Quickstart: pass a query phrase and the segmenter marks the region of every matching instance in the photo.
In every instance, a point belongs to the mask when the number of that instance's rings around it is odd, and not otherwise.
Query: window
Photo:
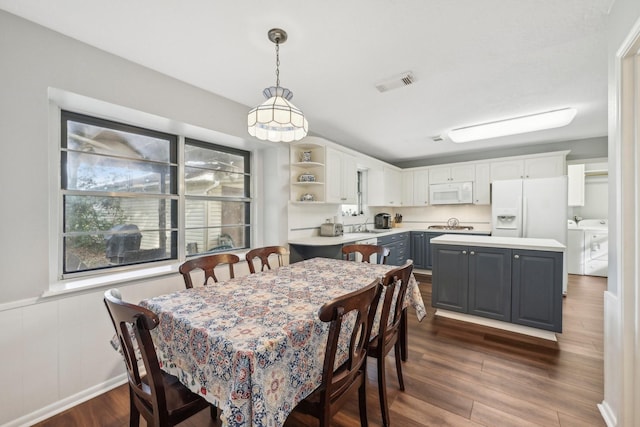
[[[185,242],[185,250],[188,255],[250,247],[250,173],[249,152],[192,140],[182,141],[179,136],[74,113],[62,111],[61,138],[62,276],[166,260],[178,260],[178,242]],[[180,221],[180,205],[184,207],[184,219]],[[184,195],[179,194],[178,188],[184,188]],[[183,149],[183,157],[177,155]]]
[[[219,252],[237,248],[250,248],[250,170],[249,153],[198,141],[187,139],[185,143],[184,157],[185,197],[185,236],[187,255],[192,255],[208,252]]]
[[[357,205],[351,205],[343,204],[341,208],[342,214],[344,216],[355,216],[364,214],[364,194],[365,190],[364,187],[366,179],[366,171],[358,170],[357,173]]]

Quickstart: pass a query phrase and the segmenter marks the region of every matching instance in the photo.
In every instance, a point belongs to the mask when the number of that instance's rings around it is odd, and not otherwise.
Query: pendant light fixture
[[[287,33],[281,29],[275,28],[268,31],[268,37],[276,46],[276,85],[264,89],[263,93],[267,100],[262,104],[252,109],[248,114],[248,131],[250,135],[262,140],[277,142],[288,142],[300,140],[306,136],[308,131],[308,123],[301,110],[290,102],[294,94],[289,89],[280,87],[279,70],[280,61],[279,56],[279,46],[287,40]]]

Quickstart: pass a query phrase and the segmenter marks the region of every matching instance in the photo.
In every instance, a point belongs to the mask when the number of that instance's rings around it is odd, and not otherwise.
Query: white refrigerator
[[[536,179],[493,181],[491,189],[492,223],[492,236],[554,239],[566,247],[568,238],[567,217],[568,213],[567,176]],[[563,295],[567,293],[567,259],[565,250],[564,258]]]

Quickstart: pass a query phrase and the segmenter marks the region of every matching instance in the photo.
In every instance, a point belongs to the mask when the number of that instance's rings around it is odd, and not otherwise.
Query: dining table
[[[337,297],[361,288],[382,277],[396,266],[323,258],[314,258],[281,267],[195,288],[182,290],[143,300],[140,304],[159,315],[159,325],[152,333],[161,368],[176,377],[184,384],[220,409],[222,425],[235,427],[282,426],[295,406],[321,384],[328,325],[317,318],[320,306]],[[426,317],[426,309],[415,277],[411,275],[404,303],[406,308],[413,307],[419,321]],[[378,329],[379,312],[372,327],[374,332]]]

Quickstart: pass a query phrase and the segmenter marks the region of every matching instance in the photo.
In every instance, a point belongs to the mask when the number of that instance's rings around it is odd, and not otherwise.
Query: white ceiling
[[[389,162],[455,154],[492,148],[581,139],[607,135],[607,98],[606,19],[612,0],[335,0],[313,1],[118,0],[100,1],[74,0],[0,0],[0,8],[69,36],[204,89],[251,107],[263,102],[262,89],[275,84],[275,47],[267,38],[268,29],[279,26],[287,31],[290,39],[281,46],[280,84],[294,91],[293,101],[308,117],[310,132]],[[431,136],[444,135],[449,129],[565,107],[577,107],[578,113],[572,124],[564,128],[461,144],[431,141]],[[406,71],[412,71],[417,82],[393,91],[378,93],[375,83]]]

